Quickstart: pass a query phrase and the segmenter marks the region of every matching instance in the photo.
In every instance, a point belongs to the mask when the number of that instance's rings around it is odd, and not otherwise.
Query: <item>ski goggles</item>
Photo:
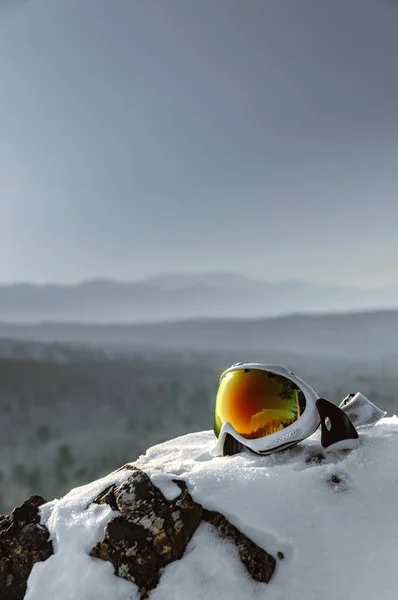
[[[209,454],[213,456],[232,455],[247,449],[259,454],[268,454],[285,449],[309,437],[321,426],[321,444],[325,450],[354,449],[360,444],[357,428],[374,424],[387,415],[360,393],[348,395],[338,406],[320,397],[308,384],[284,367],[263,365],[258,363],[237,363],[221,374],[214,412],[214,432],[216,439],[216,444]]]

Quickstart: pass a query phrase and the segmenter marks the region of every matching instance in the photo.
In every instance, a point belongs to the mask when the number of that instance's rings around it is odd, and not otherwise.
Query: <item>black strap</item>
[[[321,443],[324,448],[327,448],[336,443],[341,441],[353,439],[354,440],[359,438],[357,431],[347,415],[336,405],[322,398],[321,398],[316,401],[316,405],[320,416],[321,424]]]

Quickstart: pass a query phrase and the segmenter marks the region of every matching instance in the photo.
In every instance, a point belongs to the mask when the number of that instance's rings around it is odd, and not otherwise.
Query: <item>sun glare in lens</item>
[[[257,369],[239,369],[228,373],[222,378],[217,395],[214,418],[214,429],[217,437],[224,422],[229,422],[241,436],[250,439],[254,439],[266,436],[281,430],[295,422],[301,415],[305,408],[305,396],[301,389],[293,382],[287,378],[270,372]]]

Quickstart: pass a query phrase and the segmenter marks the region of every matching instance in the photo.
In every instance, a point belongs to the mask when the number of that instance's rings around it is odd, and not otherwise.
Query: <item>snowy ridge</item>
[[[396,600],[398,592],[396,576],[396,558],[398,554],[398,529],[393,508],[398,500],[398,417],[385,418],[375,427],[360,431],[360,449],[349,453],[329,454],[323,460],[317,435],[289,450],[265,458],[246,453],[232,457],[211,459],[208,452],[213,442],[212,432],[190,434],[150,448],[136,463],[170,499],[179,492],[170,479],[177,477],[185,480],[194,499],[208,509],[218,510],[257,544],[275,556],[281,551],[283,555],[268,586],[250,580],[238,558],[236,549],[224,541],[219,540],[206,524],[202,524],[194,535],[182,560],[171,564],[165,569],[158,587],[149,595],[152,600],[254,599],[281,600],[334,600],[339,597],[357,600]],[[47,525],[54,543],[55,554],[46,561],[35,565],[29,579],[26,600],[124,600],[137,598],[135,585],[113,575],[113,565],[87,556],[91,547],[102,538],[104,526],[115,513],[108,506],[88,506],[98,493],[114,482],[119,484],[129,475],[129,471],[119,471],[85,486],[73,490],[62,499],[52,501],[42,507],[42,522]]]

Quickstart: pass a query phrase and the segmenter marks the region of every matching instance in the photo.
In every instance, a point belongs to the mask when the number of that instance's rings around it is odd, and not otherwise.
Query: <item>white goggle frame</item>
[[[248,439],[240,435],[229,422],[225,422],[222,426],[215,445],[209,454],[214,457],[237,453],[246,448],[256,453],[266,455],[284,449],[301,441],[312,435],[321,424],[322,430],[321,442],[324,450],[354,449],[359,446],[359,440],[355,425],[349,417],[354,414],[353,403],[356,408],[361,408],[362,414],[366,414],[368,420],[360,419],[357,426],[372,425],[387,414],[374,405],[362,394],[352,394],[345,399],[339,407],[321,398],[310,386],[291,371],[281,366],[267,365],[256,363],[236,363],[220,375],[220,382],[226,374],[236,370],[249,369],[254,369],[266,371],[285,377],[296,384],[304,394],[306,402],[305,409],[300,417],[293,423],[282,430],[258,439]]]

